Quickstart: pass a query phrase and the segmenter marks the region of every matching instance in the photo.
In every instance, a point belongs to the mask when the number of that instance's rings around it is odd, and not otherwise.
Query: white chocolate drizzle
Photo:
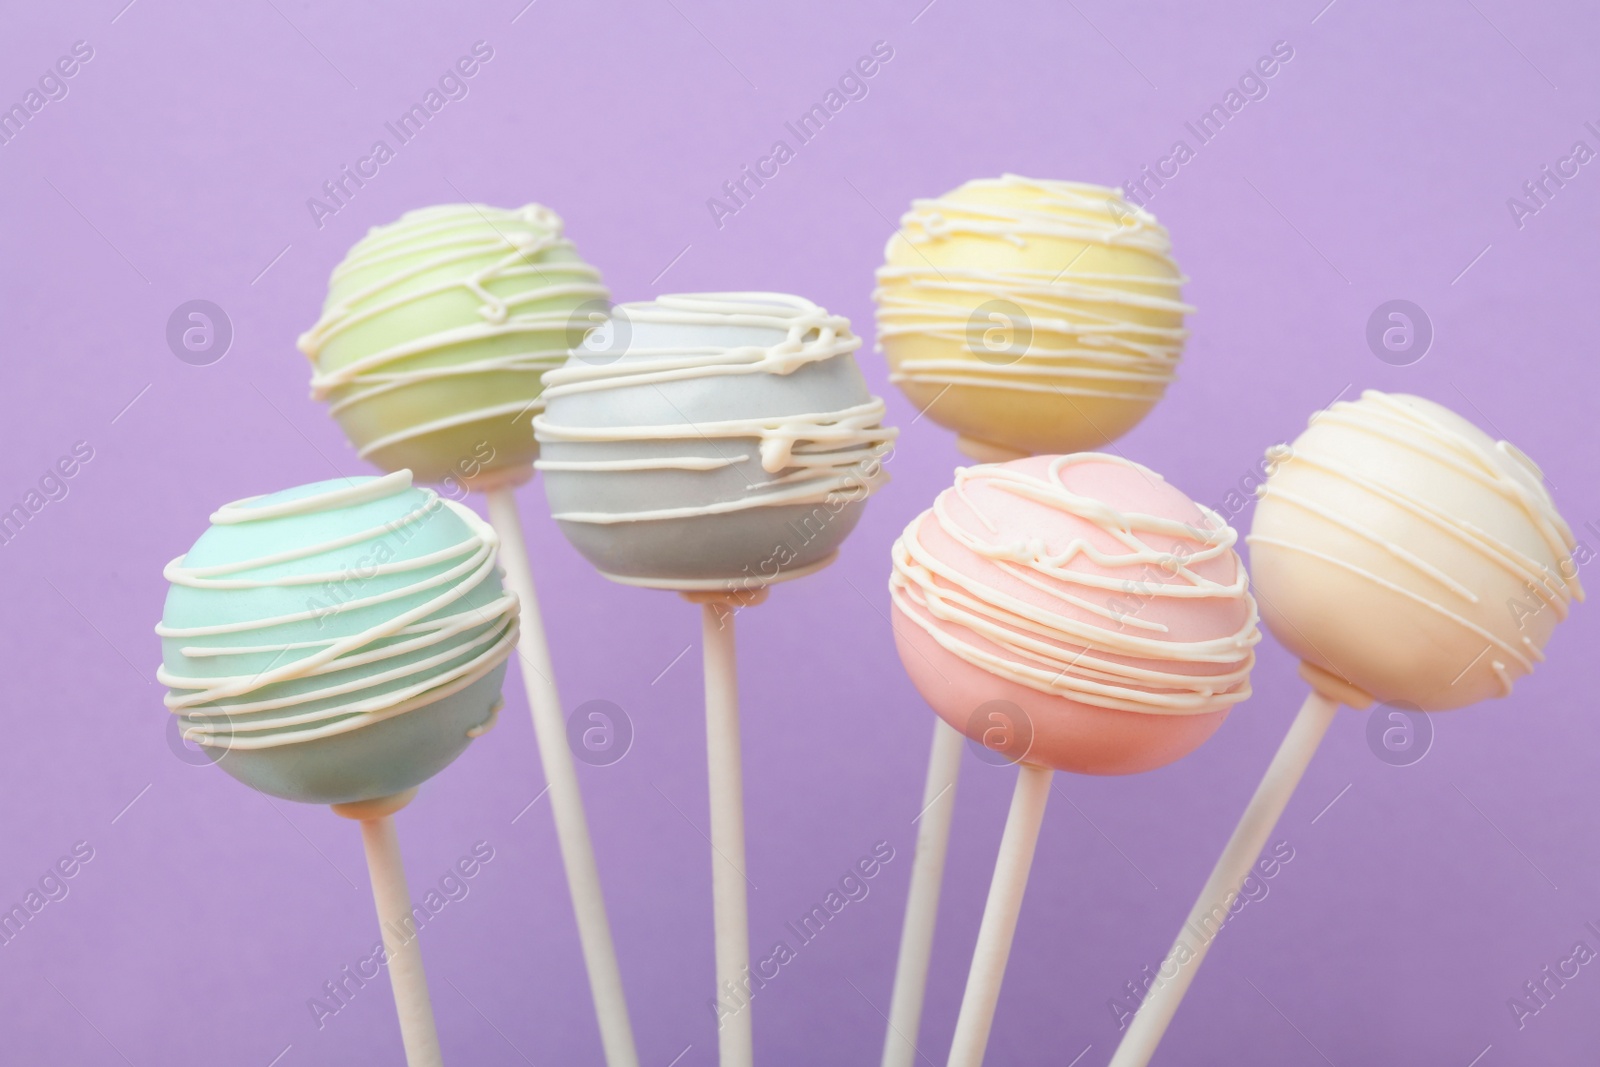
[[[534,376],[529,393],[538,393],[538,378],[565,360],[569,313],[564,310],[519,310],[525,305],[545,303],[555,298],[609,299],[596,268],[575,259],[540,260],[552,251],[571,252],[573,243],[563,236],[563,222],[555,212],[534,203],[512,211],[473,203],[437,206],[409,212],[394,224],[373,229],[332,272],[332,286],[353,273],[392,269],[371,283],[330,305],[312,328],[300,336],[298,346],[313,364],[312,397],[321,400],[335,398],[329,409],[333,414],[393,391],[425,383],[511,372]],[[327,344],[352,328],[409,305],[460,288],[478,301],[478,322],[423,335],[382,349],[337,368],[323,369],[321,359]],[[461,425],[542,410],[542,400],[517,398],[418,423],[363,443],[358,452],[364,458],[402,442]],[[446,365],[418,366],[434,353],[454,346],[521,334],[529,336],[527,349]],[[417,279],[498,254],[487,266],[415,286]]]
[[[466,731],[466,735],[474,740],[489,732],[498,722],[499,713],[503,710],[504,703],[503,696],[495,700],[490,709],[488,718],[483,722],[471,727]]]
[[[955,484],[909,525],[892,549],[891,595],[903,614],[953,655],[998,677],[1043,692],[1103,708],[1166,715],[1201,714],[1221,710],[1249,698],[1258,616],[1245,571],[1232,550],[1238,535],[1213,512],[1201,507],[1203,523],[1193,525],[1153,515],[1120,511],[1101,501],[1069,491],[1060,480],[1063,469],[1088,462],[1125,464],[1158,481],[1158,476],[1131,461],[1094,452],[1055,457],[1045,478],[998,464],[957,469]],[[1114,538],[1125,550],[1109,552],[1082,537],[1051,547],[1038,538],[1001,539],[996,525],[975,506],[966,488],[976,482],[1063,512]],[[1117,606],[1123,597],[1175,600],[1219,599],[1241,603],[1244,622],[1235,632],[1207,640],[1181,641],[1164,637],[1167,627]],[[929,522],[1001,571],[1073,608],[1106,621],[1100,624],[1034,605],[951,565],[923,546],[919,531]],[[1229,583],[1216,582],[1196,572],[1196,565],[1222,556],[1233,559],[1235,578]],[[950,515],[950,498],[963,501],[988,531],[974,531]],[[1073,566],[1079,559],[1113,572],[1105,576]],[[1220,666],[1218,673],[1196,673],[1186,666]]]
[[[1135,322],[1128,312],[1139,310],[1182,315],[1194,310],[1179,299],[1183,279],[1172,256],[1169,235],[1150,213],[1124,199],[1120,190],[1085,183],[1033,180],[1009,174],[962,187],[1023,188],[1037,195],[1043,206],[1006,206],[945,198],[915,200],[892,241],[903,240],[917,249],[958,237],[999,240],[1020,248],[1043,238],[1139,252],[1156,261],[1157,269],[1147,274],[1074,271],[1069,261],[1057,269],[980,269],[922,263],[882,266],[877,272],[878,341],[904,336],[926,336],[954,342],[971,352],[972,309],[994,299],[1008,301],[1025,313],[1033,338],[1015,362],[990,361],[979,358],[905,358],[890,378],[895,382],[976,386],[1109,399],[1148,399],[1159,394],[1172,379],[1188,330]]]
[[[1552,610],[1557,621],[1567,618],[1571,603],[1584,595],[1571,559],[1576,544],[1572,531],[1556,509],[1537,466],[1509,442],[1497,441],[1492,452],[1455,428],[1381,391],[1365,390],[1359,401],[1341,401],[1311,416],[1310,424],[1329,423],[1382,440],[1388,446],[1417,453],[1517,506],[1560,567],[1556,573],[1463,516],[1452,514],[1370,473],[1317,451],[1279,446],[1269,453],[1275,472],[1291,464],[1301,464],[1347,482],[1433,528],[1441,537],[1459,542]],[[1269,477],[1256,491],[1259,498],[1278,500],[1343,530],[1403,564],[1422,578],[1414,585],[1385,578],[1358,564],[1295,541],[1252,533],[1246,538],[1250,545],[1267,545],[1313,558],[1401,596],[1483,640],[1504,658],[1491,658],[1489,665],[1507,696],[1514,678],[1508,667],[1514,663],[1524,675],[1545,657],[1529,633],[1511,636],[1494,632],[1463,615],[1458,606],[1479,604],[1481,597],[1465,575],[1452,575],[1359,520],[1288,489]]]
[[[877,460],[898,431],[881,424],[887,408],[880,397],[837,411],[639,426],[577,427],[558,424],[543,413],[534,419],[535,437],[541,442],[588,443],[754,440],[762,469],[775,477],[749,485],[743,495],[711,504],[626,512],[564,511],[553,516],[561,521],[608,524],[696,517],[733,512],[753,507],[823,503],[838,493],[872,491],[886,478]],[[622,305],[616,312],[631,322],[714,327],[741,326],[778,332],[783,339],[769,345],[695,345],[647,350],[631,346],[626,357],[607,363],[576,358],[546,376],[546,397],[698,379],[763,374],[787,375],[813,363],[850,356],[861,344],[845,320],[800,297],[773,293],[714,293],[662,296],[654,302]],[[748,461],[749,452],[718,456],[643,456],[628,458],[537,460],[535,468],[548,471],[627,472],[654,470],[711,471]]]
[[[409,537],[415,526],[447,507],[464,521],[470,536],[449,548],[411,558],[370,563],[358,574],[357,581],[416,574],[416,579],[395,588],[312,607],[258,619],[187,627],[157,625],[162,638],[196,640],[179,651],[189,659],[271,654],[273,664],[260,671],[191,678],[160,667],[156,678],[170,690],[164,700],[171,711],[184,717],[183,738],[213,748],[261,749],[340,735],[432,704],[482,679],[513,652],[518,634],[518,600],[508,591],[486,604],[450,610],[495,574],[498,539],[490,526],[468,509],[424,489],[424,503],[393,521],[357,533],[224,564],[190,567],[182,556],[168,564],[163,575],[174,585],[213,590],[274,590],[350,583],[349,570],[296,572],[284,566],[388,536]],[[228,525],[337,510],[408,491],[412,474],[403,470],[375,479],[269,505],[253,506],[254,497],[226,505],[212,516],[213,524]],[[427,599],[351,635],[323,639],[283,641],[269,638],[273,628],[341,615],[421,595]],[[261,641],[237,643],[241,635],[260,635]],[[344,671],[374,667],[350,677]],[[478,729],[489,729],[494,712]]]

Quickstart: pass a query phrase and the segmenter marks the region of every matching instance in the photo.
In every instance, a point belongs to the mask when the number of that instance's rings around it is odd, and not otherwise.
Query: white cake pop
[[[1537,466],[1509,442],[1495,440],[1467,420],[1430,400],[1369,390],[1356,402],[1340,402],[1317,414],[1294,444],[1275,453],[1247,541],[1264,622],[1301,660],[1381,701],[1404,701],[1425,710],[1446,710],[1508,694],[1515,679],[1533,670],[1554,627],[1582,595],[1572,557],[1576,542],[1555,508]]]

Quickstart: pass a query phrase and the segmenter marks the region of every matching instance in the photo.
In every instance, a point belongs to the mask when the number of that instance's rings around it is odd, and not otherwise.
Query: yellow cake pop
[[[1082,183],[1004,177],[970,181],[943,197],[915,201],[886,247],[885,264],[877,273],[878,337],[897,385],[933,420],[958,432],[964,452],[984,460],[1004,460],[1028,454],[1067,453],[1097,448],[1131,430],[1165,393],[1187,335],[1182,321],[1191,308],[1179,299],[1183,278],[1170,253],[1169,235],[1148,212],[1124,199],[1118,190]]]

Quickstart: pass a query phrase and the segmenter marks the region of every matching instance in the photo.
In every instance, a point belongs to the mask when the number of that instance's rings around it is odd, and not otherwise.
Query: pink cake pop
[[[956,483],[909,526],[894,548],[893,593],[897,641],[910,677],[944,720],[981,742],[995,738],[973,711],[997,699],[1020,707],[1033,736],[1026,752],[1008,752],[1013,758],[1085,774],[1131,774],[1163,766],[1194,750],[1218,728],[1232,705],[1248,697],[1257,618],[1244,570],[1233,550],[1235,532],[1147,469],[1117,457],[1085,452],[1069,456],[1038,457],[958,471]]]
[[[1194,750],[1218,728],[1232,706],[1249,697],[1258,617],[1231,528],[1149,470],[1117,456],[1083,453],[960,469],[955,484],[911,523],[893,548],[894,629],[902,660],[919,691],[949,724],[1022,765],[952,1049],[951,1064],[980,1064],[1053,769],[1092,774],[1127,774],[1163,766]]]

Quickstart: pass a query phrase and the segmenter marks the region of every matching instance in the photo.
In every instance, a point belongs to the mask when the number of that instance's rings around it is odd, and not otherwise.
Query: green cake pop
[[[506,580],[521,602],[523,678],[591,983],[608,1067],[639,1067],[590,837],[518,517],[513,489],[531,477],[538,448],[530,424],[543,407],[543,373],[561,364],[591,325],[603,322],[611,302],[597,270],[579,258],[556,213],[536,203],[508,210],[471,203],[417,209],[368,233],[333,271],[322,316],[298,341],[313,366],[312,395],[325,401],[362,458],[388,471],[410,468],[422,482],[444,482],[451,497],[481,490],[501,541]]]
[[[537,452],[529,422],[540,409],[543,371],[562,364],[573,342],[574,323],[586,323],[585,306],[603,310],[610,298],[597,270],[579,258],[556,213],[535,203],[511,210],[474,204],[452,204],[410,211],[392,224],[373,228],[333,271],[322,316],[298,341],[313,365],[312,396],[325,400],[361,456],[385,470],[411,469],[424,483],[475,477],[487,471],[527,471]]]

